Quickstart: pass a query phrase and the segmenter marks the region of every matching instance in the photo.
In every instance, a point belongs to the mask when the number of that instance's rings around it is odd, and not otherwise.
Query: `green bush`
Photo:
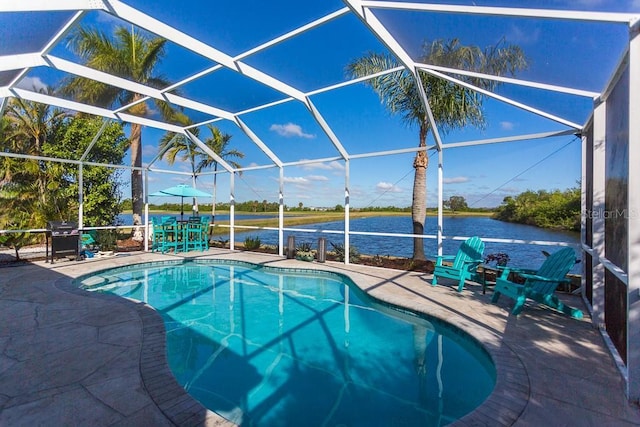
[[[336,244],[329,242],[333,248],[333,252],[335,253],[337,261],[344,262],[345,258],[345,252],[344,245],[340,243]],[[350,261],[358,261],[360,257],[360,253],[355,246],[351,245],[349,251],[349,257]]]
[[[255,237],[247,236],[249,237],[245,238],[244,245],[245,250],[254,250],[259,249],[261,245],[261,241],[259,237]]]
[[[96,231],[96,241],[101,251],[111,251],[115,250],[117,246],[118,232],[117,230],[109,229],[102,229]]]
[[[525,224],[545,228],[580,231],[581,189],[577,187],[562,191],[558,190],[550,191],[543,190],[535,191],[528,190],[514,197],[506,197],[494,217],[499,220]]]

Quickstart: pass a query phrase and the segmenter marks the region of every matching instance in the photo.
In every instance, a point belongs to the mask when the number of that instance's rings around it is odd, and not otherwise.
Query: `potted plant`
[[[499,252],[501,253],[495,253],[489,254],[485,257],[484,262],[487,264],[493,263],[494,261],[496,266],[502,266],[502,267],[506,266],[510,259],[509,255],[505,253]]]
[[[314,257],[314,253],[311,248],[311,244],[309,243],[302,243],[296,250],[296,259],[304,261],[309,261],[307,262],[313,261]]]

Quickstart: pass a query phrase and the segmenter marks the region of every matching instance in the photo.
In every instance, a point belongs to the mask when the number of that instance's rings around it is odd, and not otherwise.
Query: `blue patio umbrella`
[[[150,194],[149,196],[174,196],[181,197],[181,221],[183,218],[183,205],[184,197],[212,197],[212,195],[203,191],[197,189],[193,187],[184,184],[180,184],[175,186],[164,189]]]

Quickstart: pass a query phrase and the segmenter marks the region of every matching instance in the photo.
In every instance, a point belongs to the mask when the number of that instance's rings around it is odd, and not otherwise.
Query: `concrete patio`
[[[74,288],[72,278],[94,271],[128,264],[178,258],[174,255],[137,253],[77,262],[71,261],[48,264],[43,262],[0,268],[0,426],[68,425],[112,426],[231,425],[228,421],[207,410],[185,393],[172,376],[166,363],[163,321],[149,306],[109,295],[93,294]],[[535,305],[528,305],[518,318],[509,315],[510,300],[503,298],[498,305],[490,304],[491,292],[483,295],[480,286],[470,286],[460,294],[450,285],[430,287],[429,278],[417,273],[353,265],[305,263],[265,254],[211,250],[205,253],[188,253],[189,257],[234,259],[281,267],[318,268],[345,273],[374,297],[443,319],[470,333],[486,347],[496,363],[498,385],[485,403],[455,425],[576,426],[611,426],[640,425],[640,411],[626,402],[624,384],[599,332],[592,327],[590,319],[574,320]],[[584,308],[578,297],[565,295],[571,305]]]

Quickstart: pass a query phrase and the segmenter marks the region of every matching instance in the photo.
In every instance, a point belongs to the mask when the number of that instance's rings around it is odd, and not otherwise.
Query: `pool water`
[[[81,278],[80,285],[87,290],[112,293],[149,303],[162,315],[167,331],[167,353],[169,365],[177,379],[191,395],[209,409],[242,426],[441,426],[456,420],[473,410],[487,398],[495,384],[495,369],[487,353],[469,337],[447,324],[390,308],[372,300],[342,275],[314,271],[274,269],[244,263],[186,262],[172,265],[149,264],[110,270]]]

